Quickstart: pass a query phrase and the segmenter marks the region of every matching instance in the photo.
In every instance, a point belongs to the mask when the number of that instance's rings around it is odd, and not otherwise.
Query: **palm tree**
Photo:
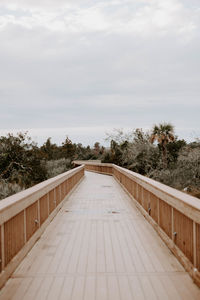
[[[154,143],[154,141],[157,141],[161,149],[162,155],[163,165],[166,169],[167,165],[167,144],[170,142],[174,141],[175,137],[174,136],[174,127],[172,124],[168,123],[162,123],[164,124],[159,124],[159,126],[155,125],[152,130],[151,139],[150,137],[151,143]]]

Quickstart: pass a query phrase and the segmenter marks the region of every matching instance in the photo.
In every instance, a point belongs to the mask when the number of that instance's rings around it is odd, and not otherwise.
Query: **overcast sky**
[[[200,0],[57,0],[0,0],[0,134],[14,130],[27,129],[36,141],[41,143],[50,135],[55,142],[64,141],[66,134],[76,142],[93,144],[97,140],[103,142],[106,131],[110,131],[114,128],[151,128],[153,124],[165,121],[173,123],[180,137],[190,139],[200,136]]]

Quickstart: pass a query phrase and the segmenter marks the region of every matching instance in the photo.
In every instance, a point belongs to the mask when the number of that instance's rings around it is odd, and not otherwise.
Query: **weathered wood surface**
[[[151,224],[165,242],[166,244],[176,256],[200,288],[200,236],[199,232],[200,220],[200,201],[196,198],[168,186],[146,177],[113,164],[90,163],[90,161],[75,161],[74,163],[78,165],[84,164],[86,170],[113,175],[116,179],[131,197],[133,201],[145,217]]]
[[[166,299],[200,299],[200,290],[192,281],[190,277],[151,226],[141,214],[132,200],[116,181],[113,177],[94,173],[87,173],[85,178],[46,229],[41,237],[14,273],[0,294],[0,300],[16,299],[25,300],[35,299],[94,300],[99,300]]]
[[[53,178],[45,181],[26,190],[5,199],[0,202],[0,281],[0,289],[6,281],[38,239],[46,227],[56,214],[62,205],[64,199],[80,181],[84,174],[84,168],[83,166],[64,173]]]

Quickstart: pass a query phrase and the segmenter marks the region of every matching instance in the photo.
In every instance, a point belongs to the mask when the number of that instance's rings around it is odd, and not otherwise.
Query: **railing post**
[[[49,191],[47,194],[47,213],[49,217],[50,211],[50,207],[49,200],[50,202]]]
[[[174,231],[174,209],[175,208],[171,207],[171,223],[172,221],[171,228],[171,237],[173,242],[175,242],[175,239],[176,235]]]
[[[5,250],[4,235],[4,222],[1,226],[1,251],[2,261],[1,260],[2,271],[5,267]]]
[[[193,264],[196,269],[197,265],[197,250],[196,252],[197,248],[196,250],[197,245],[196,240],[196,224],[194,220],[193,222],[193,255],[194,259]]]
[[[139,203],[138,198],[138,183],[134,182],[136,183],[136,199]]]
[[[40,219],[40,200],[37,201],[38,217],[38,227],[40,227],[40,222],[41,224]]]
[[[161,199],[157,198],[157,211],[158,217],[157,215],[158,219],[156,220],[158,220],[158,224],[160,227],[160,200]]]
[[[27,241],[27,236],[26,223],[26,209],[24,209],[24,243],[28,242]]]
[[[56,198],[56,188],[54,188],[54,201],[53,201],[55,205],[54,210],[56,207],[56,203],[57,205],[56,201],[57,203]]]

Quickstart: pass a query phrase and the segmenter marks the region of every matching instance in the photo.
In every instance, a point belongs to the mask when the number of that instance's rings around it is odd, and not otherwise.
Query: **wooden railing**
[[[83,165],[85,166],[85,170],[91,171],[95,172],[109,175],[113,175],[113,164],[107,163],[102,163],[98,161],[99,162],[91,161],[77,160],[73,162],[75,163],[73,164],[78,165]]]
[[[108,174],[112,174],[115,178],[132,198],[137,207],[151,224],[185,268],[189,273],[196,283],[200,286],[200,200],[196,198],[177,190],[153,180],[128,170],[112,164],[104,164],[84,162],[75,162],[75,164],[85,164],[85,169],[91,171]]]
[[[66,196],[69,195],[74,188],[80,181],[84,175],[84,167],[81,166],[74,169],[50,179],[34,186],[26,190],[0,201],[0,280],[0,288],[3,285],[24,257],[33,246],[47,226],[56,214],[62,205],[62,203]]]

